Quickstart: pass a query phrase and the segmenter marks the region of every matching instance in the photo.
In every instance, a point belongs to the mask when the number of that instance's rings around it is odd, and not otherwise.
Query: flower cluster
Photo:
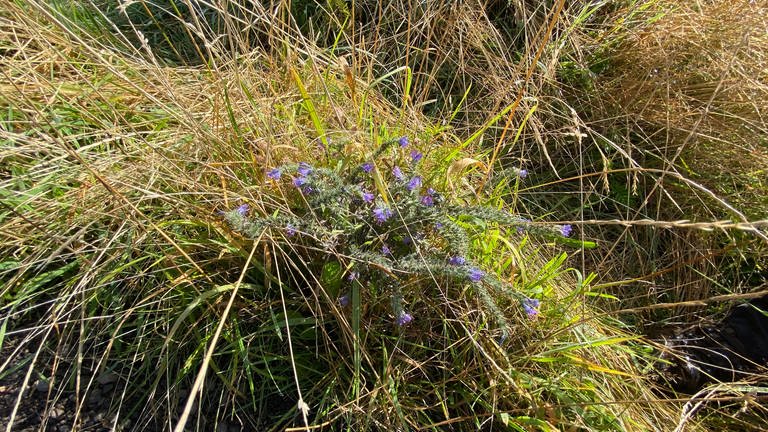
[[[538,315],[539,311],[540,304],[540,300],[532,298],[526,298],[521,302],[523,308],[525,312],[529,318],[534,318]]]
[[[336,256],[352,257],[344,277],[338,282],[356,287],[374,286],[377,293],[386,293],[391,296],[393,322],[401,328],[415,321],[414,315],[406,310],[401,285],[390,275],[397,274],[423,275],[425,280],[438,276],[469,285],[495,319],[505,338],[507,323],[492,294],[511,291],[491,272],[487,272],[470,259],[470,235],[460,220],[466,216],[515,228],[520,232],[569,236],[572,230],[570,225],[542,228],[525,218],[494,208],[450,205],[419,171],[425,155],[405,136],[385,143],[367,159],[352,165],[353,169],[338,168],[330,169],[302,162],[269,168],[265,173],[267,179],[275,188],[288,184],[301,195],[289,212],[274,210],[266,216],[250,215],[246,204],[223,214],[234,229],[252,238],[260,238],[265,229],[278,229],[293,242],[314,242],[311,250],[331,252]],[[538,314],[539,301],[514,292],[527,316],[534,317]],[[346,307],[350,302],[350,294],[341,294],[338,298],[339,306]],[[520,178],[525,178],[529,172],[519,168],[515,173]]]

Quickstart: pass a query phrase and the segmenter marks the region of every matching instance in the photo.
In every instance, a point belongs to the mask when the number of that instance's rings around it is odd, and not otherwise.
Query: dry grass
[[[644,281],[637,291],[649,293],[646,302],[702,300],[716,294],[759,289],[760,273],[764,279],[766,235],[755,232],[746,235],[736,230],[724,229],[719,221],[756,222],[759,227],[768,217],[764,180],[768,167],[765,112],[768,88],[764,68],[767,48],[765,3],[713,1],[688,3],[653,1],[611,11],[605,26],[590,34],[579,34],[582,56],[575,59],[594,72],[587,88],[573,88],[572,98],[581,102],[585,129],[603,158],[604,184],[590,180],[593,195],[604,196],[607,203],[591,210],[594,219],[653,220],[658,228],[611,229],[609,221],[596,237],[616,239],[610,249],[610,260],[602,250],[601,265],[617,277]],[[687,220],[712,229],[713,234],[685,228],[660,228],[665,222]],[[593,96],[583,99],[585,89]],[[622,166],[633,170],[622,174]],[[610,269],[617,261],[624,264]]]
[[[503,350],[486,334],[484,313],[465,291],[438,291],[443,300],[418,304],[426,323],[396,336],[372,314],[364,318],[369,329],[363,348],[364,391],[353,396],[351,381],[354,338],[346,316],[323,290],[316,274],[296,257],[302,248],[258,249],[253,258],[261,277],[274,264],[294,287],[316,286],[282,297],[246,284],[236,295],[222,289],[242,276],[250,243],[232,233],[214,212],[247,202],[263,213],[289,207],[286,197],[262,184],[264,169],[289,160],[323,160],[309,106],[321,114],[326,132],[354,158],[371,149],[380,132],[414,134],[424,149],[485,159],[498,143],[498,168],[521,165],[534,171],[532,186],[516,192],[474,193],[472,182],[458,195],[517,206],[528,214],[559,219],[598,219],[584,225],[584,235],[613,241],[599,261],[578,260],[582,275],[595,268],[657,284],[669,272],[670,301],[705,298],[715,291],[721,251],[699,229],[713,226],[731,232],[732,225],[711,222],[733,215],[721,202],[730,198],[717,191],[692,200],[691,179],[711,191],[706,146],[734,142],[745,173],[764,169],[764,159],[743,157],[766,151],[753,140],[766,130],[760,117],[765,101],[760,47],[766,33],[753,32],[745,44],[738,26],[765,24],[760,13],[727,17],[726,2],[706,3],[701,11],[650,1],[646,11],[616,9],[592,15],[574,1],[561,11],[528,2],[422,2],[412,8],[398,3],[362,2],[349,11],[353,20],[332,53],[309,42],[296,23],[257,7],[238,9],[238,17],[258,23],[259,50],[230,27],[224,38],[182,51],[211,58],[206,66],[170,66],[147,45],[123,43],[119,34],[90,35],[36,0],[4,9],[0,34],[0,105],[7,114],[0,129],[3,214],[0,227],[3,262],[19,264],[2,275],[3,322],[15,319],[7,337],[36,350],[25,372],[47,374],[58,394],[46,402],[46,416],[64,392],[73,388],[83,408],[93,371],[108,368],[120,374],[123,392],[109,411],[134,419],[137,426],[171,429],[185,403],[191,381],[208,370],[199,353],[218,348],[205,385],[198,407],[221,410],[189,421],[204,429],[217,421],[239,421],[247,428],[302,426],[293,379],[301,381],[302,399],[312,404],[311,423],[329,428],[471,430],[512,422],[528,427],[586,430],[666,430],[687,401],[658,397],[646,376],[652,356],[624,325],[600,313],[586,298],[573,271],[559,271],[541,282],[550,302],[538,321],[530,321],[517,312],[513,335]],[[555,251],[547,245],[489,247],[483,259],[496,266],[499,257],[514,259],[521,274],[535,275]],[[565,54],[577,64],[597,52],[613,63],[586,92],[576,83],[562,84]],[[296,337],[289,356],[278,323],[283,305],[316,325]],[[656,228],[634,225],[617,235],[607,216],[631,222],[652,217],[673,238],[659,243]],[[470,144],[466,138],[516,100],[509,129],[503,132],[505,117]],[[78,262],[78,271],[37,287],[29,284],[36,276]],[[409,94],[404,72],[376,81],[406,63],[414,71]],[[340,28],[344,15],[333,9],[322,22]],[[610,23],[629,13],[634,21],[618,32]],[[684,414],[679,422],[704,430],[701,419]],[[605,185],[627,189],[626,201],[605,191]],[[449,161],[434,162],[434,176],[444,176]],[[704,223],[692,228],[673,223],[683,217]],[[217,326],[224,329],[219,345],[208,343]],[[280,359],[261,370],[253,364],[266,357]],[[608,45],[602,32],[622,35],[616,45]],[[308,105],[294,77],[294,70],[311,97]],[[22,351],[14,351],[0,367],[3,373]],[[649,300],[627,300],[620,307],[646,306]],[[713,58],[702,63],[696,56],[704,46]],[[725,389],[737,394],[726,402],[743,401],[743,390]],[[229,300],[238,311],[237,317],[224,314]],[[660,64],[668,65],[663,74],[646,75]],[[466,93],[468,97],[455,118],[448,120]],[[18,286],[31,286],[39,291],[18,293]],[[513,16],[519,27],[499,25]],[[196,33],[210,37],[210,29],[199,26]],[[640,195],[629,205],[635,184]],[[702,181],[690,173],[707,173]],[[754,194],[764,199],[763,185]],[[663,19],[650,20],[661,9]]]

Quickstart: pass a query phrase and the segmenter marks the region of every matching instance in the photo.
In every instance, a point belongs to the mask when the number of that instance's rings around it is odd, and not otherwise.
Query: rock
[[[117,375],[111,372],[105,372],[101,374],[96,378],[97,382],[102,385],[112,384],[116,382],[118,378]]]
[[[48,380],[41,379],[40,381],[39,379],[35,385],[35,389],[37,392],[46,393],[48,392],[50,388],[50,384]]]
[[[65,414],[65,410],[63,408],[59,407],[54,407],[50,412],[49,414],[49,418],[54,420],[58,420],[59,419]]]
[[[728,382],[738,380],[750,376],[768,365],[768,315],[763,313],[768,310],[768,295],[733,308],[723,320],[713,325],[704,325],[692,326],[663,341],[667,349],[660,357],[669,364],[660,373],[669,382],[674,390],[691,394],[695,393],[705,385],[713,381]]]

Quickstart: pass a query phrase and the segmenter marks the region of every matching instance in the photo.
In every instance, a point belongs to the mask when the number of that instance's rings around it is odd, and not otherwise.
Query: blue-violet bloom
[[[406,187],[409,191],[413,191],[416,189],[420,188],[422,184],[422,178],[419,176],[414,176],[409,182]]]
[[[525,169],[518,169],[517,172],[518,177],[522,179],[526,178],[528,175],[528,171]]]
[[[460,256],[454,256],[450,258],[449,258],[448,262],[450,265],[459,266],[464,265],[466,262],[465,258]]]
[[[468,275],[469,279],[473,282],[478,282],[485,276],[485,272],[477,268],[470,268],[469,271]]]
[[[528,317],[533,318],[538,315],[539,311],[538,309],[540,305],[540,300],[531,298],[527,298],[522,301],[522,306]]]
[[[389,245],[384,244],[382,247],[381,251],[383,255],[390,255],[391,253],[391,249],[387,246]]]
[[[569,224],[564,225],[560,226],[559,230],[561,235],[564,237],[569,237],[572,231],[572,226]]]
[[[350,272],[347,278],[348,280],[352,281],[358,279],[359,275],[359,273],[355,271],[351,271],[353,272]]]
[[[392,171],[394,177],[399,180],[404,180],[404,175],[401,170],[399,166],[395,166]]]
[[[398,142],[401,148],[402,147],[407,147],[409,143],[409,140],[407,136],[402,136],[404,137],[399,138]]]
[[[338,301],[341,307],[345,307],[350,304],[350,299],[348,295],[345,294],[338,298]]]
[[[300,176],[305,177],[311,173],[312,169],[312,167],[308,164],[304,162],[300,162],[298,167],[297,172]]]
[[[371,203],[374,201],[375,195],[372,193],[363,191],[362,193],[362,197],[363,201],[367,203]]]
[[[523,218],[519,221],[523,224],[517,226],[517,232],[518,234],[522,234],[525,232],[527,225],[532,221],[529,219]]]
[[[406,312],[402,312],[398,317],[396,321],[397,325],[402,327],[408,324],[413,320],[413,316],[410,314]]]
[[[282,170],[279,168],[273,168],[267,172],[267,177],[273,180],[279,180],[282,174]]]
[[[305,177],[297,177],[293,179],[293,185],[298,188],[303,186],[305,185],[307,181]]]
[[[293,236],[295,235],[297,231],[296,227],[291,224],[287,224],[285,230],[287,235],[289,236]]]
[[[410,156],[411,158],[413,163],[417,163],[423,158],[423,154],[417,150],[415,149],[414,149],[410,152]]]
[[[247,204],[241,204],[236,210],[239,215],[244,217],[247,213],[249,210],[249,205]]]
[[[389,219],[393,214],[392,210],[387,207],[378,207],[373,209],[373,213],[375,218],[378,223],[382,223]]]
[[[425,195],[420,199],[421,204],[427,207],[432,207],[434,204],[434,198],[430,195]]]
[[[369,162],[366,162],[361,165],[361,169],[365,172],[368,173],[372,172],[372,171],[374,167],[373,163]]]

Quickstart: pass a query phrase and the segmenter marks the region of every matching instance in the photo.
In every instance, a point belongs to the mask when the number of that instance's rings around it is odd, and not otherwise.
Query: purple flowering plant
[[[295,187],[299,188],[303,186],[307,183],[307,179],[304,177],[295,177],[292,182]]]
[[[302,162],[298,164],[297,172],[299,176],[304,177],[308,176],[312,171],[312,168],[308,163]]]
[[[410,153],[411,161],[412,163],[416,163],[420,162],[423,157],[423,153],[422,153],[415,149],[412,149]]]
[[[395,166],[392,171],[394,178],[398,180],[404,180],[405,178],[405,176],[399,166]]]
[[[250,208],[248,204],[243,204],[238,207],[237,207],[236,211],[240,216],[245,217],[247,214]]]
[[[396,322],[398,326],[402,327],[408,324],[412,321],[413,321],[413,317],[410,313],[404,312],[402,312],[398,317]]]
[[[468,278],[473,282],[480,282],[486,274],[486,273],[478,268],[470,268],[468,272]]]
[[[282,240],[304,244],[305,262],[320,262],[325,276],[324,282],[337,287],[330,299],[337,299],[342,306],[349,304],[352,298],[367,298],[372,295],[389,295],[392,301],[390,321],[400,327],[414,323],[414,311],[405,311],[406,294],[420,295],[419,283],[402,284],[408,277],[426,284],[437,279],[465,286],[477,295],[504,334],[507,326],[504,314],[495,302],[494,296],[511,292],[517,297],[526,315],[532,317],[538,314],[539,300],[514,292],[489,269],[484,268],[472,256],[473,231],[468,228],[467,217],[511,227],[532,234],[563,238],[571,234],[572,226],[535,224],[528,219],[492,207],[455,205],[442,198],[432,177],[424,173],[428,160],[421,151],[411,147],[407,136],[388,141],[372,154],[351,163],[341,163],[331,168],[303,162],[272,167],[266,169],[267,185],[272,188],[285,188],[282,193],[290,200],[290,211],[277,205],[260,215],[243,205],[221,214],[237,232],[254,239],[260,238],[266,229],[283,230]],[[367,295],[337,295],[342,288],[349,291],[371,289]],[[517,176],[524,179],[528,172],[519,168]],[[341,258],[328,260],[328,256]]]
[[[266,174],[269,179],[276,180],[274,181],[280,180],[282,174],[282,170],[279,168],[274,168],[270,170]]]
[[[385,222],[392,217],[393,213],[391,209],[387,207],[377,207],[372,210],[376,222],[380,224]]]
[[[422,177],[418,176],[414,176],[408,183],[405,188],[409,190],[409,191],[413,191],[418,189],[421,187],[422,183]]]
[[[533,298],[526,298],[522,300],[522,306],[526,314],[530,318],[535,318],[539,314],[540,300]]]

